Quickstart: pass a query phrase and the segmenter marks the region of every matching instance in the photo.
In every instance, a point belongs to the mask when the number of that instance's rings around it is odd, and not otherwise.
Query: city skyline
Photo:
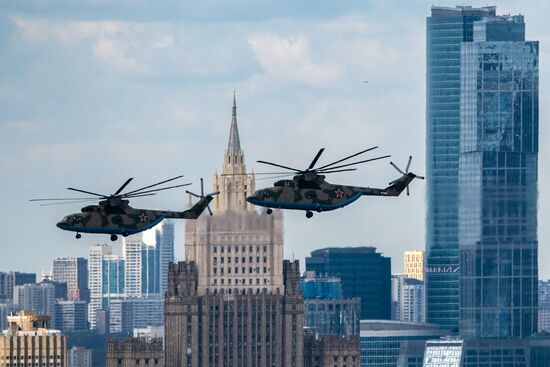
[[[306,162],[311,150],[323,146],[337,158],[355,149],[378,144],[399,164],[413,153],[416,172],[424,173],[424,49],[425,21],[432,3],[399,4],[351,3],[336,7],[325,2],[315,10],[289,3],[277,10],[253,8],[245,15],[238,5],[221,4],[218,10],[209,4],[188,9],[180,19],[161,10],[147,15],[148,5],[128,13],[123,6],[84,5],[64,8],[55,2],[41,15],[34,13],[32,5],[2,5],[4,23],[0,37],[5,56],[1,62],[6,71],[1,99],[7,107],[0,115],[0,144],[3,148],[0,170],[7,175],[6,189],[13,194],[1,194],[9,209],[0,218],[7,228],[16,228],[24,217],[35,231],[8,231],[5,236],[7,256],[0,258],[1,269],[38,272],[57,257],[86,255],[89,244],[109,242],[101,236],[85,236],[79,241],[53,226],[60,217],[79,208],[71,206],[37,207],[26,202],[30,197],[64,195],[63,187],[76,186],[105,192],[125,177],[161,179],[182,172],[197,185],[200,175],[206,178],[207,188],[225,147],[233,90],[237,89],[240,133],[248,160],[275,159],[287,164]],[[401,271],[401,255],[404,249],[424,249],[425,184],[414,183],[411,196],[383,202],[374,199],[306,221],[300,213],[285,212],[285,257],[303,259],[312,249],[331,246],[352,245],[374,246],[394,262],[393,272]],[[550,33],[541,15],[548,6],[544,3],[497,2],[499,13],[522,13],[528,20],[527,39],[538,39],[543,46]],[[369,185],[384,184],[394,173],[386,163],[376,163],[355,174],[338,176],[335,181]],[[188,203],[182,190],[143,201],[139,204],[180,210]],[[550,233],[543,225],[550,212],[545,204],[547,192],[540,190],[540,262],[549,257],[544,244]],[[183,225],[177,224],[175,237],[176,259],[183,259]],[[401,230],[387,236],[385,222],[398,211]],[[541,72],[540,105],[544,106],[549,100],[547,77]],[[13,262],[27,253],[43,249],[51,258],[32,258],[20,263]],[[209,58],[214,51],[224,56],[223,63],[198,63]],[[542,145],[539,166],[543,167],[550,148]],[[63,75],[51,71],[61,60],[67,64]],[[544,170],[540,170],[540,187],[550,180]],[[541,71],[545,66],[547,51],[541,46]],[[550,270],[541,267],[540,278],[550,278]],[[203,50],[204,42],[211,42],[211,51]],[[539,140],[544,141],[549,134],[543,129]],[[204,158],[197,162],[193,157],[197,151]],[[547,115],[541,108],[541,127]],[[398,22],[380,16],[392,14]],[[160,155],[148,153],[159,146]],[[309,131],[316,126],[321,127],[315,135]],[[442,5],[455,6],[455,2],[445,1]],[[488,5],[474,0],[472,6]],[[43,66],[30,60],[43,59]],[[354,57],[337,57],[354,52]],[[16,45],[25,45],[25,54]],[[278,144],[271,137],[280,137]]]

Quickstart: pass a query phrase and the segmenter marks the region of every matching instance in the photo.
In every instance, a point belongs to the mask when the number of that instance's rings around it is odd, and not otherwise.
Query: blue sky
[[[411,153],[414,157],[412,169],[419,174],[425,174],[425,20],[433,3],[425,1],[331,1],[309,2],[281,1],[90,1],[0,1],[0,192],[2,233],[0,269],[35,271],[49,269],[55,256],[86,256],[89,244],[109,242],[108,237],[88,235],[77,241],[72,234],[57,229],[54,224],[66,213],[78,211],[78,205],[41,207],[28,202],[28,198],[66,196],[68,185],[109,194],[128,177],[134,177],[136,187],[181,174],[196,184],[202,175],[211,186],[213,172],[220,170],[229,130],[233,89],[237,91],[239,129],[248,167],[259,172],[258,158],[292,165],[306,165],[320,147],[326,147],[325,161],[334,160],[366,147],[380,145],[379,153],[388,154],[401,165]],[[362,199],[349,207],[306,220],[302,212],[285,212],[285,257],[301,259],[313,249],[333,245],[373,245],[392,259],[393,272],[402,271],[402,250],[424,248],[425,182],[414,182],[411,197]],[[548,76],[550,27],[546,18],[550,5],[543,1],[507,1],[496,3],[498,13],[524,13],[528,39],[541,41],[540,90],[539,232],[541,277],[550,278],[550,270],[542,266],[549,258],[550,195],[543,189],[550,185],[547,115],[544,106],[550,105],[550,80]],[[358,185],[384,187],[397,173],[385,162],[376,162],[356,173],[335,175],[331,181]],[[183,210],[187,200],[184,190],[171,192],[131,202],[135,206]],[[176,228],[176,255],[183,259],[183,223]],[[471,5],[484,6],[488,3],[474,0]],[[257,187],[269,184],[265,181],[257,181]],[[437,5],[455,5],[446,0]]]

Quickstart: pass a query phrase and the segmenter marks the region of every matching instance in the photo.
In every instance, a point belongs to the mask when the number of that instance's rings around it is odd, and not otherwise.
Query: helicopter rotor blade
[[[124,194],[125,195],[134,193],[160,185],[177,179],[184,177],[183,175],[179,175],[179,176],[174,177],[157,183],[140,188],[139,189],[133,190]]]
[[[204,197],[204,182],[202,176],[200,179],[201,196],[202,197]]]
[[[64,201],[83,200],[100,200],[100,198],[95,198],[89,197],[87,198],[83,197],[81,198],[48,198],[32,199],[28,200],[31,202],[44,201]]]
[[[117,196],[133,179],[134,178],[129,178],[113,195],[111,196]]]
[[[351,171],[355,171],[358,169],[356,168],[349,168],[345,169],[340,169],[336,170],[328,169],[324,171],[316,171],[323,174],[330,173],[346,172]]]
[[[410,155],[408,160],[405,171],[407,174],[409,171],[409,170],[411,163],[412,159],[412,155]]]
[[[89,199],[85,200],[78,200],[72,201],[60,202],[48,203],[40,204],[40,206],[44,206],[61,205],[77,204],[81,203],[94,202],[98,200],[96,199]]]
[[[310,164],[306,171],[308,171],[312,170],[315,165],[320,157],[324,151],[325,148],[321,148],[316,155],[313,160]]]
[[[397,171],[403,175],[405,175],[405,172],[404,172],[396,165],[392,162],[390,162],[390,166],[391,164]]]
[[[186,189],[186,193],[193,196],[197,198],[201,198],[201,196],[187,190]]]
[[[138,197],[151,196],[156,195],[156,193],[135,193],[137,194],[133,194],[126,196],[122,197],[124,198],[134,198]]]
[[[251,173],[223,173],[219,175],[222,176],[241,176],[260,175],[277,175],[288,174],[288,172],[257,172],[259,173],[253,172],[249,172]]]
[[[212,211],[209,204],[208,206],[207,204],[207,208],[210,215],[211,217],[213,215]]]
[[[302,170],[278,164],[261,160],[256,161],[259,163],[270,165],[277,167],[286,169],[297,172],[302,172]]]
[[[95,193],[88,191],[83,190],[69,187],[68,190],[84,193],[97,196],[104,198],[108,198],[108,196],[100,194]]]
[[[323,170],[321,169],[327,168],[331,166],[342,162],[349,159],[365,153],[367,152],[378,148],[378,146],[374,146],[374,147],[369,148],[361,151],[352,155],[346,157],[331,163],[318,168],[318,170]]]
[[[269,177],[265,177],[257,178],[256,181],[263,180],[272,180],[281,178],[292,177],[296,174],[293,173],[287,173],[287,174],[275,176]]]
[[[409,185],[407,185],[406,189],[406,193],[408,197],[410,194]]]
[[[338,166],[332,167],[329,169],[332,170],[347,167],[355,165],[369,162],[387,158],[392,156],[390,155],[384,155],[386,156],[382,156],[364,160],[350,163]]]
[[[188,186],[192,184],[190,183],[187,183],[183,184],[171,186],[155,189],[144,191],[138,192],[137,194],[151,193],[154,192],[161,191],[174,188]],[[127,193],[119,196],[123,198],[128,197],[128,195],[132,195],[131,193]]]
[[[424,176],[416,175],[415,173],[416,178],[423,180],[426,178]]]

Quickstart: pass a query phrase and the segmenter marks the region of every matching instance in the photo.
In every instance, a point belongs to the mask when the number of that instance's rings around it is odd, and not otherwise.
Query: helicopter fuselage
[[[316,211],[318,212],[334,210],[345,206],[352,203],[364,195],[371,196],[398,196],[414,178],[414,174],[407,174],[394,181],[389,187],[383,189],[333,184],[329,183],[324,180],[324,176],[320,175],[310,177],[296,176],[291,180],[281,180],[276,182],[274,186],[262,189],[257,191],[246,199],[252,204],[269,208],[302,210],[307,211]]]
[[[164,219],[168,218],[185,219],[196,219],[211,201],[213,196],[207,196],[202,198],[191,208],[185,211],[173,211],[142,209],[134,208],[123,202],[119,205],[108,205],[108,203],[100,203],[100,205],[90,205],[82,208],[80,213],[76,213],[65,216],[61,221],[57,223],[57,227],[64,230],[80,233],[97,233],[126,236],[138,233],[151,228],[158,224]]]

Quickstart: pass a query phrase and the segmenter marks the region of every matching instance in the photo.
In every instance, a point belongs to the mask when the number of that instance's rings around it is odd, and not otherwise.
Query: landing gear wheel
[[[309,211],[307,211],[306,214],[306,218],[311,218],[313,216],[313,212]]]
[[[79,233],[78,233],[75,235],[76,239],[80,239],[81,238],[81,234]]]
[[[271,208],[268,208],[266,211],[267,214],[270,215],[274,212],[273,211]]]
[[[113,233],[110,237],[111,242],[112,241],[116,241],[118,238],[118,236],[114,234]]]
[[[126,237],[130,234],[127,232],[123,232],[122,235],[124,237]]]

